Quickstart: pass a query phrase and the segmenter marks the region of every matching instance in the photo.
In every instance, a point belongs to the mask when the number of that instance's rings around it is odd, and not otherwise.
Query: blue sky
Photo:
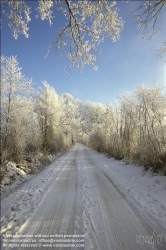
[[[102,50],[97,59],[98,70],[94,71],[92,66],[86,66],[82,73],[78,70],[66,74],[64,68],[68,63],[68,59],[60,56],[54,57],[54,50],[50,51],[49,55],[45,58],[49,43],[55,40],[58,30],[63,27],[65,20],[59,10],[54,13],[53,25],[50,27],[47,20],[43,21],[34,17],[36,13],[34,9],[37,5],[37,1],[28,1],[28,5],[33,7],[31,16],[32,20],[29,24],[29,38],[20,35],[16,41],[12,36],[12,32],[8,27],[8,20],[2,17],[3,19],[1,35],[1,54],[5,56],[17,55],[20,67],[22,67],[22,73],[28,78],[32,78],[36,89],[40,86],[43,86],[41,82],[47,80],[48,83],[55,88],[56,92],[60,95],[63,93],[70,93],[73,97],[82,101],[100,102],[105,105],[116,100],[121,91],[126,91],[131,92],[136,85],[143,83],[148,86],[155,81],[161,85],[166,86],[166,63],[164,63],[165,58],[161,58],[157,57],[158,52],[156,50],[162,46],[165,38],[166,30],[166,14],[164,10],[160,17],[157,25],[163,29],[154,35],[152,40],[142,38],[137,26],[128,14],[141,2],[133,1],[127,3],[120,1],[116,2],[119,9],[119,14],[125,22],[124,28],[118,41],[114,43],[108,37],[101,45]]]

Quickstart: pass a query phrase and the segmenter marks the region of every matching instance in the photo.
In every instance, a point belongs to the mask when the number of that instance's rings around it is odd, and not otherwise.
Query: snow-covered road
[[[165,249],[165,234],[166,230],[153,221],[146,213],[142,215],[135,205],[127,198],[124,191],[119,189],[113,180],[109,171],[100,163],[101,159],[96,160],[98,153],[91,150],[80,144],[76,144],[61,157],[27,183],[11,197],[4,199],[2,203],[2,215],[3,249],[12,249],[10,244],[19,249],[39,249],[43,248],[48,249],[75,249],[82,249],[89,250],[93,249],[108,250],[115,250],[161,249]],[[15,235],[21,235],[20,242],[16,240]],[[72,241],[73,247],[68,246],[70,241]],[[63,243],[63,247],[57,245]]]

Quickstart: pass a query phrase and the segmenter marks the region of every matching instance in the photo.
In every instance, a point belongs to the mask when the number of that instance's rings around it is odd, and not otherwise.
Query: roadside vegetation
[[[37,156],[42,165],[49,163],[48,155],[54,155],[59,152],[71,147],[75,142],[80,142],[100,152],[102,152],[116,159],[123,159],[127,162],[131,161],[140,165],[144,165],[145,169],[152,168],[155,173],[161,171],[166,174],[166,96],[165,89],[156,83],[153,83],[150,88],[143,85],[138,85],[132,93],[122,93],[119,97],[117,102],[105,106],[98,103],[86,102],[84,103],[79,100],[75,100],[71,95],[66,93],[60,96],[56,92],[45,80],[43,83],[43,87],[37,91],[33,88],[33,83],[32,79],[28,79],[23,76],[17,58],[13,56],[9,57],[1,56],[1,81],[2,85],[1,90],[1,117],[2,153],[1,160],[2,164],[1,179],[5,176],[8,162],[14,162],[18,168],[26,169],[25,172],[33,172],[31,164]]]

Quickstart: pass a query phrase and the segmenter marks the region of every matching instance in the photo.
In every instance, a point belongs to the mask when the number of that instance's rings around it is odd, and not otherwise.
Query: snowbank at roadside
[[[41,171],[54,160],[62,154],[62,152],[60,152],[55,155],[49,155],[45,156],[41,153],[38,154],[33,157],[27,157],[23,160],[22,160],[20,164],[16,164],[15,162],[8,161],[6,164],[5,169],[1,168],[1,185],[0,183],[1,191],[1,199],[7,196],[20,187],[23,183],[32,178],[38,173]]]

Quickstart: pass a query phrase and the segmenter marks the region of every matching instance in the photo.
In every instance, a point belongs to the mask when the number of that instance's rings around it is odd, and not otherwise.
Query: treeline
[[[83,143],[92,148],[100,152],[104,152],[117,159],[131,160],[139,164],[144,165],[147,170],[151,166],[156,173],[160,169],[166,172],[166,95],[163,87],[156,84],[148,88],[143,85],[137,86],[133,93],[129,94],[121,94],[117,103],[105,106],[101,104],[89,102],[84,103],[75,99],[69,94],[64,94],[60,96],[55,91],[47,82],[43,82],[43,86],[38,92],[32,88],[33,84],[32,79],[27,79],[22,74],[16,56],[5,57],[1,56],[1,125],[2,163],[12,160],[18,163],[22,160],[23,156],[42,152],[45,154],[54,154],[61,150],[71,147],[77,141]]]
[[[32,79],[27,79],[22,74],[16,57],[12,56],[10,57],[1,57],[1,125],[2,165],[7,161],[11,160],[17,163],[19,163],[24,155],[34,154],[38,152],[42,152],[46,154],[54,154],[71,146],[74,142],[73,136],[70,129],[74,123],[73,121],[76,114],[75,105],[76,101],[69,94],[65,94],[60,97],[56,92],[47,82],[43,82],[43,87],[37,93],[32,87],[33,84]]]
[[[164,92],[164,88],[154,83],[149,89],[143,85],[137,86],[133,93],[129,94],[121,94],[118,102],[113,105],[103,106],[102,105],[89,103],[85,104],[85,111],[84,116],[87,124],[91,125],[91,131],[85,139],[86,144],[87,144],[94,149],[100,152],[104,152],[117,159],[124,159],[127,161],[131,160],[138,164],[144,165],[147,170],[151,166],[155,172],[162,169],[166,173],[166,95]]]

